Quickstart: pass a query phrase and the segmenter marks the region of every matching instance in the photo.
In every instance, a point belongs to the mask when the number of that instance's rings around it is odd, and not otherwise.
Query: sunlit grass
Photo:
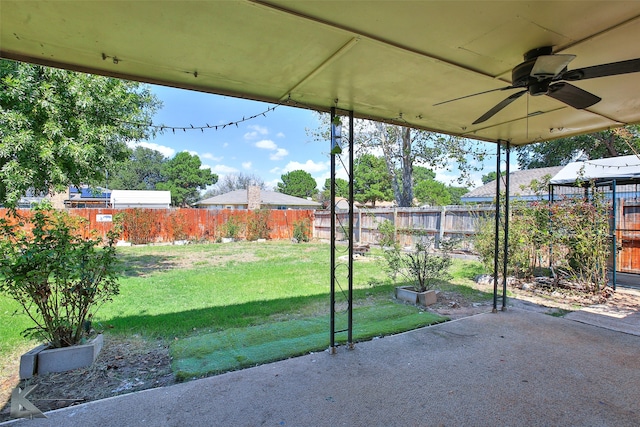
[[[204,369],[177,368],[186,378],[250,365],[255,360],[269,361],[324,348],[328,345],[328,326],[330,282],[329,265],[329,245],[320,243],[294,244],[287,242],[239,242],[227,244],[212,244],[177,246],[147,246],[118,248],[119,257],[123,261],[119,295],[100,309],[93,320],[94,328],[107,334],[138,335],[146,339],[161,339],[179,346],[189,342],[225,342],[225,334],[251,335],[264,327],[264,337],[285,334],[280,343],[258,344],[264,348],[287,349],[286,340],[299,340],[294,349],[265,356],[239,355],[236,364]],[[384,272],[384,261],[378,248],[373,248],[365,260],[354,263],[354,296],[356,339],[364,339],[416,328],[442,319],[431,319],[417,308],[397,303],[393,300],[393,283]],[[20,306],[6,296],[0,296],[0,362],[15,354],[15,349],[35,345],[19,333],[32,325],[25,315],[12,315]],[[454,260],[451,272],[454,278],[439,285],[441,290],[458,292],[472,300],[481,301],[491,297],[474,289],[472,278],[483,271],[478,262]],[[191,358],[186,348],[171,347],[176,359]],[[337,290],[338,305],[343,304],[346,280],[341,280]],[[285,335],[291,329],[293,336]]]

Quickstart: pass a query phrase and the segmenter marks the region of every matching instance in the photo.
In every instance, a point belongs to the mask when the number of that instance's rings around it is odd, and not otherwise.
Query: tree
[[[447,189],[450,194],[451,198],[450,204],[454,205],[458,205],[462,203],[461,201],[461,197],[465,194],[469,192],[468,188],[466,187],[451,186],[447,186]]]
[[[415,185],[415,195],[418,201],[422,204],[428,204],[432,206],[443,206],[451,204],[451,195],[444,183],[432,179],[430,180],[424,180]]]
[[[223,179],[215,184],[211,189],[204,193],[203,198],[207,198],[237,190],[246,189],[250,186],[256,186],[263,190],[267,189],[263,179],[257,175],[251,174],[245,174],[241,172],[236,174],[231,174],[225,175]]]
[[[138,83],[5,60],[0,60],[0,202],[8,206],[15,206],[19,199],[30,189],[39,193],[45,193],[62,190],[70,185],[99,184],[104,182],[105,174],[116,163],[127,159],[130,153],[125,143],[151,137],[153,131],[139,123],[149,123],[154,112],[162,105],[146,85]]]
[[[164,163],[162,173],[167,181],[156,184],[157,190],[167,190],[171,191],[172,204],[175,206],[186,206],[199,200],[200,196],[199,190],[209,185],[217,183],[218,176],[212,173],[209,168],[201,169],[201,162],[198,156],[184,151],[179,153],[173,158]]]
[[[347,180],[340,178],[336,178],[335,181],[336,193],[336,197],[347,198],[349,197],[349,183]],[[331,179],[328,177],[325,181],[322,193],[323,200],[330,200]]]
[[[470,173],[477,170],[480,163],[486,154],[477,144],[470,140],[458,137],[447,136],[431,132],[366,120],[354,120],[354,146],[358,156],[365,153],[372,154],[382,152],[394,197],[398,206],[411,206],[413,202],[413,184],[412,172],[415,164],[423,164],[433,169],[450,169],[455,165],[460,173],[459,182],[470,181]],[[323,115],[320,120],[322,129],[310,132],[315,139],[325,141],[329,140],[329,115]],[[348,130],[342,129],[342,134],[347,136]],[[470,157],[478,162],[469,162]]]
[[[317,184],[314,178],[308,172],[301,170],[295,170],[282,175],[281,176],[282,182],[277,183],[276,191],[293,196],[298,197],[305,198],[314,196],[317,192]]]
[[[393,199],[393,190],[391,186],[391,178],[386,168],[385,160],[381,157],[377,157],[371,154],[364,154],[354,160],[354,173],[355,177],[354,184],[354,196],[356,200],[362,203],[367,203],[371,202],[374,206],[377,201],[384,201]]]
[[[629,126],[607,130],[590,134],[565,138],[523,146],[516,148],[518,163],[522,169],[529,169],[565,165],[573,161],[580,156],[584,156],[588,159],[596,159],[636,154],[640,151],[640,125],[629,125]]]
[[[484,175],[482,175],[481,180],[483,184],[486,184],[497,179],[497,173],[494,171],[490,171],[490,172]],[[504,176],[506,175],[506,171],[502,171],[499,176]]]
[[[133,151],[128,159],[114,167],[114,170],[108,178],[107,186],[113,189],[132,190],[156,190],[156,184],[163,181],[162,169],[164,164],[167,160],[161,152],[144,147],[138,146]]]

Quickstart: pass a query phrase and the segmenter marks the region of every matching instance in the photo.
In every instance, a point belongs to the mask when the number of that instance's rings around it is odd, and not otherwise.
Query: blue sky
[[[222,177],[227,174],[243,172],[260,176],[269,187],[274,187],[284,173],[298,169],[306,170],[317,180],[319,190],[329,174],[329,142],[316,141],[307,133],[307,129],[317,129],[320,125],[317,114],[306,109],[279,106],[259,117],[223,129],[213,130],[166,131],[141,145],[158,150],[168,157],[173,157],[177,152],[186,151],[199,156],[204,167],[210,167],[212,171]],[[221,125],[262,113],[276,105],[159,86],[152,86],[152,90],[164,105],[154,116],[153,123],[177,127],[188,126]],[[455,171],[437,171],[437,179],[448,183],[457,176]],[[495,160],[492,156],[487,162],[484,173],[495,169]],[[482,174],[475,176],[477,183]],[[493,144],[491,150],[495,151]]]

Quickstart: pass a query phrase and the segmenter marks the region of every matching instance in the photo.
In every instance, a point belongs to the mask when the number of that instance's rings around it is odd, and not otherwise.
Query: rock
[[[532,286],[530,283],[523,283],[521,287],[522,290],[530,290]]]

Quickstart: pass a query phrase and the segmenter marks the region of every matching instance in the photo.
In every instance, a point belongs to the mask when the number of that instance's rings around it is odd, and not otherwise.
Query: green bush
[[[36,325],[24,331],[24,335],[34,336],[56,348],[71,346],[81,342],[86,326],[100,306],[119,293],[115,244],[120,234],[120,229],[116,223],[105,242],[95,235],[83,236],[86,231],[86,220],[61,211],[52,210],[49,204],[35,207],[30,217],[21,217],[15,212],[7,219],[0,219],[0,247],[3,255],[0,259],[0,291],[18,302]]]
[[[242,231],[242,224],[236,217],[232,216],[222,225],[222,231],[223,237],[237,239]]]
[[[250,241],[261,239],[268,239],[270,234],[269,219],[269,215],[270,213],[268,209],[260,209],[251,213],[248,219],[247,228],[247,234],[246,239]]]
[[[311,223],[308,218],[304,218],[300,220],[293,223],[293,238],[297,240],[297,242],[308,242],[310,238],[311,230]]]
[[[395,238],[396,232],[395,226],[393,222],[388,220],[384,220],[378,224],[378,231],[380,236],[378,242],[381,247],[391,247],[395,246],[397,242]]]

